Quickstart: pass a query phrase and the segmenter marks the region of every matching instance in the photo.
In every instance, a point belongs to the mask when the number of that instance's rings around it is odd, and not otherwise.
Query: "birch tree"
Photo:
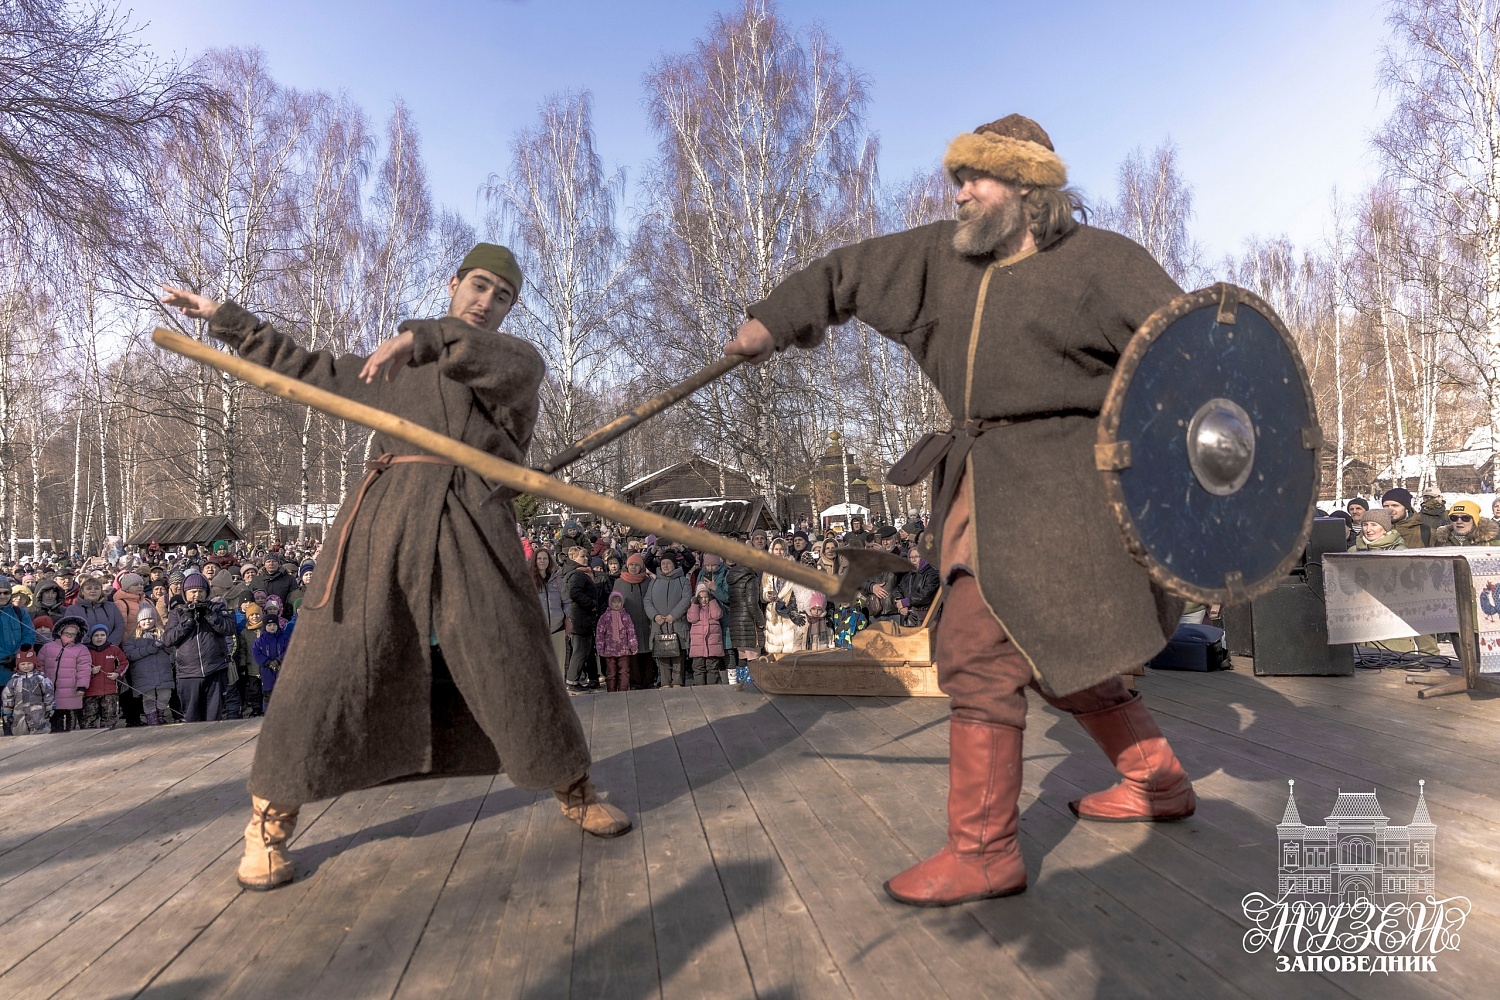
[[[541,388],[544,429],[537,442],[548,453],[556,452],[585,434],[583,401],[598,389],[617,347],[615,323],[622,310],[626,277],[624,248],[616,223],[616,204],[623,191],[623,173],[607,173],[594,142],[591,94],[585,93],[552,96],[543,103],[537,123],[519,132],[512,143],[512,165],[505,179],[492,174],[484,192],[489,206],[488,225],[492,238],[511,245],[526,281],[508,326],[537,346],[547,363],[549,377]],[[576,471],[569,467],[561,475],[570,482]]]
[[[647,107],[661,150],[647,171],[647,207],[633,247],[645,290],[640,303],[658,326],[644,375],[658,386],[676,381],[684,372],[716,360],[749,305],[765,296],[783,276],[852,238],[840,180],[859,170],[864,141],[865,83],[821,28],[795,33],[772,4],[749,0],[736,16],[718,16],[690,53],[660,59],[647,78]],[[755,470],[771,494],[800,436],[805,449],[808,398],[827,397],[825,380],[837,377],[779,355],[764,365],[738,369],[692,402],[692,411]]]
[[[1418,195],[1407,199],[1410,208],[1427,213],[1432,222],[1446,225],[1473,247],[1474,282],[1478,295],[1473,351],[1479,357],[1492,440],[1500,443],[1500,0],[1393,0],[1387,17],[1394,36],[1385,53],[1381,74],[1396,106],[1377,142],[1389,172],[1402,189]]]
[[[1168,137],[1148,157],[1138,146],[1122,162],[1118,172],[1118,190],[1115,202],[1102,202],[1096,207],[1094,220],[1097,225],[1126,235],[1144,247],[1180,285],[1190,288],[1197,283],[1200,273],[1201,248],[1190,236],[1188,227],[1193,215],[1193,189],[1181,175],[1177,164],[1178,149]]]

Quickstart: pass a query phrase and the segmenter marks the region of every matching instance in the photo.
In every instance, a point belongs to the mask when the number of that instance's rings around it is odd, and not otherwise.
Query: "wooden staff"
[[[844,603],[853,599],[864,582],[884,572],[905,572],[911,568],[906,561],[884,551],[844,549],[838,551],[850,570],[842,579],[785,558],[779,558],[730,539],[577,487],[502,459],[390,413],[343,397],[222,351],[170,329],[156,327],[152,336],[156,345],[235,376],[270,393],[359,424],[448,459],[502,485],[562,502],[575,509],[590,510],[609,518],[784,579],[789,579]]]
[[[727,355],[640,405],[628,411],[536,467],[537,471],[547,474],[554,474],[591,452],[616,439],[628,431],[687,397],[709,383],[723,376],[744,362],[745,357],[741,355]]]

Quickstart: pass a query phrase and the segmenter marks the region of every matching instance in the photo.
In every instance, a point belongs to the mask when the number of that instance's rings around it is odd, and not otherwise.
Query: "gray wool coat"
[[[674,567],[673,573],[669,576],[660,572],[648,585],[643,609],[651,623],[652,633],[656,630],[655,617],[671,615],[674,619],[673,628],[679,638],[681,651],[679,655],[686,657],[690,632],[686,616],[692,597],[692,592],[685,574],[682,569]],[[650,650],[650,642],[642,642],[642,650]]]
[[[1074,693],[1147,661],[1166,644],[1181,613],[1182,602],[1158,589],[1130,555],[1106,502],[1102,479],[1094,465],[1095,425],[1121,352],[1143,320],[1182,291],[1145,249],[1123,236],[1084,225],[1026,258],[1007,261],[962,256],[951,246],[956,223],[945,221],[843,247],[790,276],[748,312],[767,326],[780,346],[816,346],[827,328],[856,316],[884,335],[905,345],[942,395],[955,420],[1014,420],[979,436],[963,470],[943,469],[944,475],[961,475],[973,514],[974,572],[987,604],[1028,661],[1041,687],[1058,696]],[[1054,531],[1016,523],[1018,513],[1035,509],[1040,502],[1059,516]]]
[[[475,473],[447,465],[409,464],[390,467],[372,483],[351,528],[344,564],[331,600],[321,608],[310,607],[324,594],[329,567],[320,561],[278,680],[274,707],[263,726],[249,783],[251,792],[279,804],[299,804],[394,780],[504,771],[521,789],[551,788],[585,772],[591,763],[582,728],[569,702],[517,535],[510,490],[495,490]],[[366,385],[357,377],[365,358],[308,351],[233,303],[225,303],[212,320],[210,332],[253,362],[405,418],[512,462],[522,462],[533,431],[544,364],[535,348],[517,337],[480,330],[454,318],[403,322],[414,335],[414,357],[396,380]],[[433,707],[430,636],[435,633],[461,698]],[[377,434],[373,453],[416,454],[419,449]],[[347,503],[331,529],[335,540],[351,513]]]

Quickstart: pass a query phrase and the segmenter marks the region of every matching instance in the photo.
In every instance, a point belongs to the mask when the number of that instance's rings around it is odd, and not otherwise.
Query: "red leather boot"
[[[1009,726],[950,717],[950,788],[948,802],[948,842],[938,853],[888,880],[883,887],[894,900],[914,906],[935,907],[1024,892],[1027,878],[1017,839],[1019,794],[1021,785],[1022,730]]]
[[[1107,790],[1090,794],[1069,806],[1080,819],[1110,822],[1138,822],[1178,820],[1191,816],[1195,812],[1196,799],[1190,780],[1138,694],[1134,692],[1130,700],[1101,710],[1076,715],[1078,721],[1110,759],[1125,780]]]

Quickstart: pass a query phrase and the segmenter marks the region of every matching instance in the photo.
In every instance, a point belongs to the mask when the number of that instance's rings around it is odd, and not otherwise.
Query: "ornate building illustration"
[[[1279,846],[1278,895],[1300,896],[1312,902],[1351,903],[1366,897],[1377,905],[1399,898],[1435,893],[1434,851],[1435,829],[1425,804],[1425,781],[1419,781],[1419,799],[1409,826],[1391,826],[1374,793],[1340,793],[1323,826],[1310,826],[1301,822],[1292,787],[1282,821],[1276,826]]]

